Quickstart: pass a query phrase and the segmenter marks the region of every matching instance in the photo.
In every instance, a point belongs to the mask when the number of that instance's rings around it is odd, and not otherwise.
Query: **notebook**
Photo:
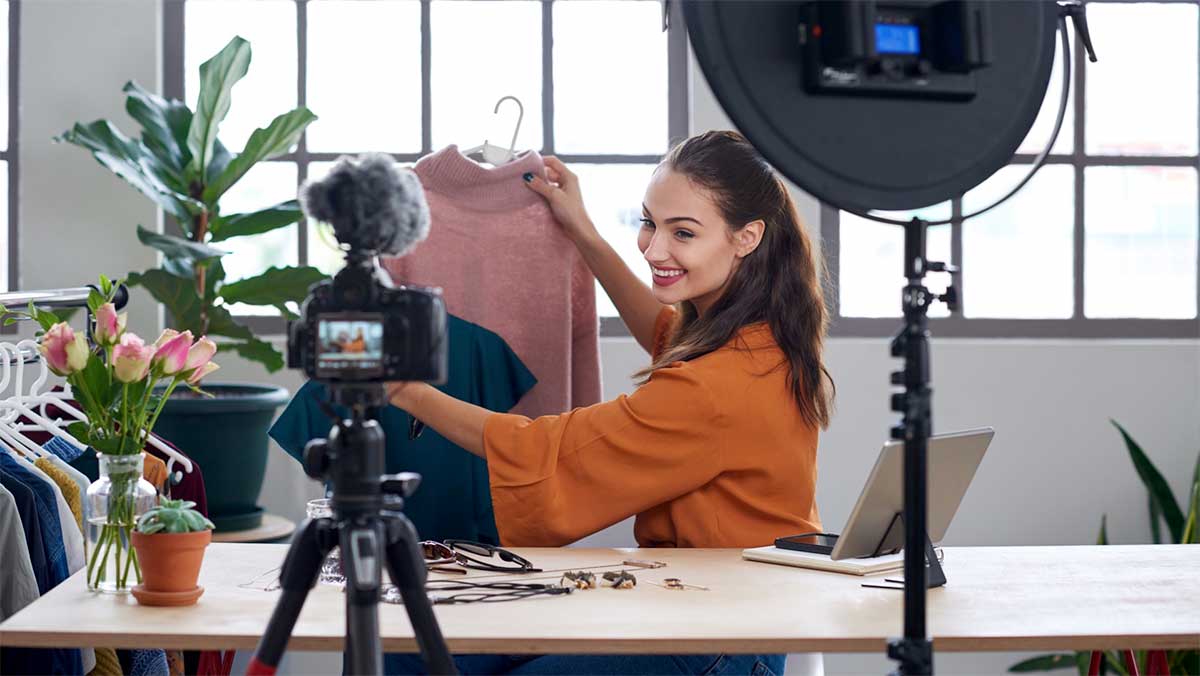
[[[742,553],[744,559],[862,576],[867,575],[902,570],[904,562],[904,552],[869,558],[857,558],[834,561],[829,555],[782,549],[772,546],[744,549]]]

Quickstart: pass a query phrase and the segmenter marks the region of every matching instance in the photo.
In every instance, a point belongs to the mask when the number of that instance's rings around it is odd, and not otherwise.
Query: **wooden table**
[[[561,596],[502,603],[435,607],[452,653],[694,653],[882,652],[886,639],[902,635],[902,592],[859,587],[866,578],[743,561],[739,550],[631,549],[516,549],[545,570],[612,564],[631,558],[668,561],[667,568],[637,571],[638,586],[628,591],[602,587]],[[1139,546],[946,548],[944,566],[950,583],[928,593],[928,625],[937,651],[966,651],[1200,648],[1200,545]],[[251,649],[257,644],[279,592],[263,590],[284,555],[286,545],[213,543],[207,551],[200,582],[207,590],[195,606],[184,608],[141,608],[132,597],[88,594],[80,573],[0,625],[0,644],[7,646],[97,646],[181,649]],[[337,587],[319,586],[309,596],[290,643],[291,650],[341,650],[344,630],[343,593]],[[402,606],[381,604],[380,624],[384,650],[415,652],[410,625]],[[674,591],[649,584],[671,576],[710,590]]]

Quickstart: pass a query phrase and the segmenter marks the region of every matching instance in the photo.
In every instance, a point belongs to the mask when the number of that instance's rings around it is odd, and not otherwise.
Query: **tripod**
[[[929,387],[929,369],[927,309],[936,300],[942,300],[953,310],[957,304],[957,293],[951,284],[942,296],[935,296],[924,286],[923,279],[927,271],[955,273],[957,268],[949,264],[926,261],[927,222],[914,217],[905,227],[905,275],[907,283],[902,292],[904,326],[891,342],[891,356],[904,358],[904,369],[891,374],[891,385],[904,386],[905,392],[892,394],[891,409],[903,414],[902,423],[891,430],[891,438],[904,441],[904,512],[901,516],[905,531],[904,558],[904,637],[889,641],[887,655],[900,663],[898,673],[907,676],[933,673],[932,643],[926,635],[926,591],[929,581],[925,553],[933,554],[927,533],[927,455],[928,439],[932,431],[931,406],[932,391]],[[936,554],[930,557],[930,565],[937,565]]]
[[[377,605],[380,594],[381,557],[401,595],[427,670],[435,674],[457,673],[425,591],[426,570],[415,527],[401,511],[404,499],[416,491],[421,477],[411,472],[384,476],[384,434],[376,421],[366,419],[365,410],[384,404],[383,385],[331,386],[335,399],[352,410],[351,420],[343,420],[321,402],[336,423],[327,440],[314,439],[305,447],[304,470],[309,476],[331,482],[333,518],[307,519],[293,538],[279,576],[282,593],[246,674],[274,674],[309,591],[315,586],[323,561],[335,545],[340,547],[345,580],[346,612],[345,670],[349,674],[381,674],[382,662]]]

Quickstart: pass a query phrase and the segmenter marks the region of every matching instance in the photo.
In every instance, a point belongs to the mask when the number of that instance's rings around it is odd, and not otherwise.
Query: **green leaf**
[[[1153,544],[1161,544],[1161,514],[1156,501],[1149,495],[1147,497],[1148,501],[1149,515]]]
[[[210,223],[211,242],[221,241],[234,237],[260,234],[297,222],[303,215],[297,200],[290,200],[256,212],[236,214],[215,219]]]
[[[143,143],[126,137],[107,120],[98,120],[86,125],[76,123],[72,129],[55,138],[55,142],[67,142],[90,150],[97,161],[149,198],[170,214],[180,219],[189,219],[193,212],[197,213],[205,207],[201,203],[172,189],[163,175],[168,171]]]
[[[1111,423],[1117,428],[1124,440],[1134,466],[1152,499],[1156,501],[1164,519],[1172,536],[1172,542],[1180,542],[1184,521],[1182,513],[1168,484],[1141,448],[1120,424],[1110,419]]]
[[[66,430],[70,435],[83,444],[90,445],[90,427],[88,423],[81,421],[76,421],[66,426]]]
[[[202,64],[200,68],[200,87],[197,108],[192,118],[187,139],[187,146],[192,156],[189,170],[196,176],[205,176],[213,157],[213,149],[219,126],[227,114],[231,104],[231,88],[247,73],[251,58],[250,44],[242,38],[235,36],[220,52]]]
[[[129,80],[121,90],[127,94],[126,110],[130,117],[142,125],[141,141],[155,156],[165,169],[164,180],[178,192],[187,193],[187,183],[184,177],[184,170],[191,155],[182,147],[174,129],[190,124],[191,112],[184,104],[177,100],[168,101],[159,96],[144,89],[134,82]],[[182,118],[186,115],[186,123]]]
[[[139,241],[162,252],[165,258],[163,269],[172,274],[189,280],[194,278],[194,266],[196,262],[221,257],[229,252],[176,236],[159,234],[148,230],[138,224],[137,233]]]
[[[1200,481],[1193,483],[1191,493],[1189,505],[1189,511],[1181,537],[1179,541],[1180,544],[1195,544],[1200,543],[1200,532],[1198,532],[1198,519],[1200,519]]]
[[[217,305],[209,308],[209,324],[207,334],[247,340],[254,340],[254,335],[250,329],[236,322],[236,321],[225,305]]]
[[[221,259],[211,259],[207,264],[207,268],[205,278],[205,284],[206,290],[205,297],[211,300],[217,298],[217,285],[223,282],[225,278],[225,273]]]
[[[99,291],[94,288],[90,288],[88,296],[87,303],[88,308],[94,313],[107,301],[106,297]]]
[[[240,303],[279,306],[289,301],[299,302],[305,298],[311,286],[329,277],[313,266],[296,266],[284,268],[272,267],[260,275],[225,284],[221,289],[221,296],[227,304]]]
[[[224,343],[218,346],[220,351],[235,351],[241,356],[249,360],[262,363],[269,372],[273,373],[283,368],[284,362],[282,353],[269,343],[255,338],[253,338],[243,343]]]
[[[1055,670],[1076,667],[1076,654],[1066,653],[1064,654],[1050,654],[1037,656],[1020,662],[1009,667],[1008,672],[1013,673]]]
[[[187,280],[159,269],[152,269],[141,273],[130,273],[127,283],[130,286],[141,286],[147,289],[155,299],[164,304],[172,316],[175,327],[179,330],[191,330],[198,335],[201,318],[201,302],[195,290],[194,280]]]
[[[95,398],[95,404],[106,411],[112,402],[109,371],[99,358],[88,358],[86,366],[82,371],[82,376],[90,394]]]
[[[286,153],[298,142],[306,127],[318,118],[306,108],[301,107],[278,116],[265,128],[256,129],[249,138],[243,151],[236,156],[216,179],[207,186],[203,194],[203,200],[207,203],[215,202],[254,165]]]
[[[1102,517],[1100,529],[1096,544],[1099,545],[1107,545],[1109,542],[1106,530],[1106,514],[1103,514]]]

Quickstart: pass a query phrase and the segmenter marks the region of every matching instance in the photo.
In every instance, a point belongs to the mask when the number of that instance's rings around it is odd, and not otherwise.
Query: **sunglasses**
[[[446,539],[442,545],[460,566],[489,571],[523,573],[542,572],[540,568],[535,568],[530,561],[512,552],[496,546],[466,540]],[[501,561],[512,565],[503,565],[475,557],[497,558]]]

